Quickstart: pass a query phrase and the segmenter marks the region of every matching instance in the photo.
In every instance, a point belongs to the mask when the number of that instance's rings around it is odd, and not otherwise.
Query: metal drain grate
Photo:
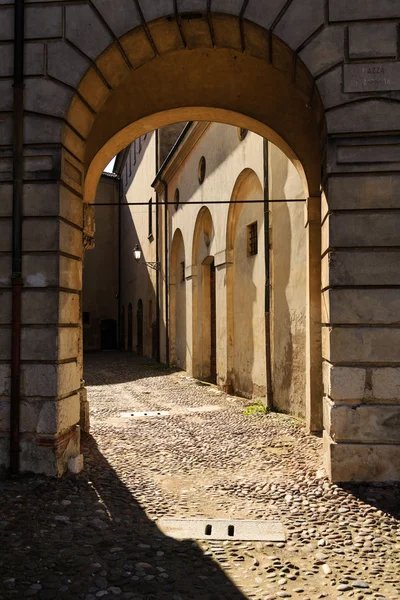
[[[184,519],[163,517],[156,523],[162,532],[170,537],[180,540],[191,539],[204,540],[208,539],[213,540],[252,541],[261,541],[284,542],[286,539],[282,523],[278,521],[233,520],[223,519]]]
[[[134,418],[153,417],[168,416],[170,413],[167,411],[148,411],[144,412],[124,412],[120,413],[120,417],[123,418]]]

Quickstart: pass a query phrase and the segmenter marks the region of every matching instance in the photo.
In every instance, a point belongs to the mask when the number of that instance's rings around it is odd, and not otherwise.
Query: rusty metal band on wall
[[[11,387],[10,410],[10,474],[15,475],[19,472],[20,404],[21,343],[21,314],[22,278],[22,207],[23,185],[23,133],[24,99],[24,0],[15,0],[14,11],[14,96],[13,119],[13,205],[12,228],[12,331],[11,354]]]

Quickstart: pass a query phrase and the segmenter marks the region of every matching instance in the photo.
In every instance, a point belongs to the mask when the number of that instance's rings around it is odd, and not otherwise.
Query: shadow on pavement
[[[125,352],[111,351],[103,352],[88,352],[84,354],[84,378],[86,386],[111,385],[136,381],[148,378],[157,377],[158,374],[163,375],[176,372],[182,372],[181,370],[173,368],[169,368],[147,357],[142,357],[132,352]]]
[[[85,457],[85,471],[78,476],[67,476],[61,479],[38,479],[42,484],[30,486],[30,492],[19,496],[8,494],[8,500],[0,517],[0,539],[3,548],[7,547],[8,551],[0,556],[0,598],[34,598],[40,600],[70,600],[74,599],[95,600],[100,597],[106,600],[117,597],[121,600],[246,600],[215,562],[203,554],[196,544],[190,541],[179,542],[165,536],[149,518],[99,450],[93,437],[85,435],[82,444]]]
[[[341,484],[342,489],[347,493],[352,495],[366,504],[378,509],[400,521],[400,485],[395,483],[391,484],[368,484],[362,483],[358,484],[352,483]]]

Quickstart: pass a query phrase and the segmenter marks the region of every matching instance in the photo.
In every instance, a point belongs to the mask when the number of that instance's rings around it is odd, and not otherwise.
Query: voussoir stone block
[[[324,433],[324,460],[326,472],[333,482],[383,482],[398,481],[400,478],[400,445],[388,444],[367,444],[335,443],[325,431]]]
[[[173,0],[157,0],[153,2],[144,1],[140,3],[144,18],[148,22],[153,20],[158,19],[164,16],[174,14],[174,4]],[[179,0],[177,6],[180,11]]]
[[[243,5],[243,0],[213,0],[212,7],[213,12],[220,13],[225,13],[233,15],[239,15],[242,9]],[[250,4],[252,3],[250,0]],[[268,3],[271,4],[271,2]]]
[[[290,5],[275,27],[274,32],[277,36],[289,45],[292,49],[296,49],[313,33],[324,23],[325,4],[324,0],[308,0],[305,2],[302,0],[294,0]]]
[[[83,76],[91,65],[90,60],[81,54],[71,46],[64,41],[56,41],[47,43],[47,69],[49,75],[71,86],[76,87]]]
[[[177,0],[177,8],[179,13],[198,12],[202,11],[202,12],[206,11],[207,7],[207,0]]]
[[[400,367],[385,367],[372,370],[372,393],[374,398],[385,400],[397,400],[400,404]],[[400,432],[400,422],[399,425],[398,423]]]
[[[287,0],[271,0],[267,3],[262,3],[257,0],[250,0],[244,14],[245,18],[255,22],[264,28],[269,29],[285,5]]]
[[[66,36],[70,41],[90,58],[95,61],[104,49],[114,41],[108,30],[91,6],[86,4],[82,5],[66,6]],[[115,10],[115,2],[109,5]]]
[[[349,27],[349,55],[351,59],[383,58],[388,57],[396,57],[397,51],[397,27],[396,23],[365,23],[363,24],[354,24]]]
[[[363,398],[365,394],[366,372],[364,368],[334,366],[324,361],[323,366],[323,382],[325,395],[334,400],[359,400]]]
[[[314,77],[319,75],[329,68],[342,61],[344,56],[344,28],[341,26],[331,26],[325,28],[308,43],[301,51],[299,55]]]
[[[130,30],[141,25],[141,20],[135,3],[130,0],[118,0],[118,2],[114,2],[109,0],[93,0],[93,3],[96,7],[115,35],[118,37]],[[148,5],[155,6],[161,3],[154,1],[143,3],[142,11],[146,10]]]

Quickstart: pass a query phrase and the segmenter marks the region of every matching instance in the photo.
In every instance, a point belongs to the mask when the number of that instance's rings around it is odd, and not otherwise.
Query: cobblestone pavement
[[[400,486],[349,486],[345,488],[329,484],[321,469],[321,440],[307,435],[302,425],[292,418],[276,414],[252,416],[243,415],[244,400],[224,394],[216,389],[127,354],[89,354],[85,360],[92,424],[91,436],[84,436],[85,471],[78,476],[69,475],[59,480],[34,477],[0,483],[0,599],[74,599],[169,600],[322,599],[400,599]],[[210,542],[175,541],[160,532],[156,520],[165,515],[179,517],[274,519],[282,520],[287,534],[287,543]],[[153,418],[120,418],[121,411],[169,411],[170,415]]]

